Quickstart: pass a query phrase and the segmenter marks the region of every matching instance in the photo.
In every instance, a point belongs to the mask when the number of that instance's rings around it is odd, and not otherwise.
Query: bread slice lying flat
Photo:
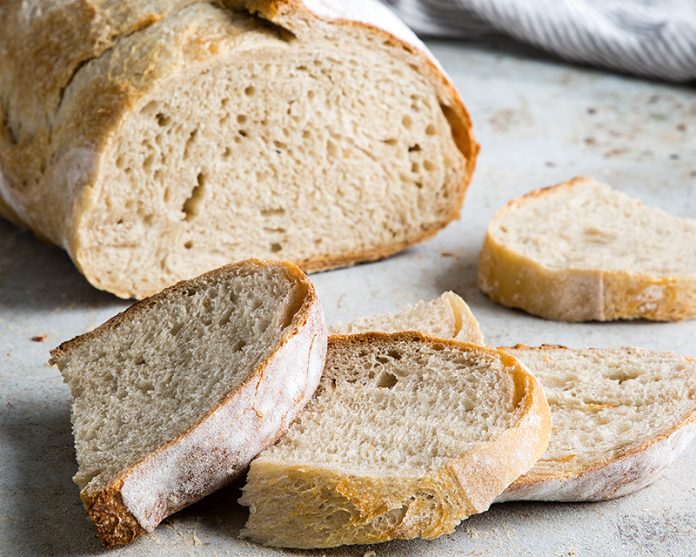
[[[505,350],[527,365],[542,384],[551,408],[553,427],[547,451],[528,473],[516,481],[498,500],[599,501],[630,494],[652,483],[688,447],[696,434],[696,360],[681,355],[633,348],[607,349],[572,349],[550,346],[534,348],[521,346]]]
[[[630,494],[654,482],[692,441],[696,434],[696,363],[691,357],[634,348],[610,349],[572,349],[550,346],[534,348],[521,346],[505,350],[528,366],[542,385],[551,409],[553,427],[547,451],[528,473],[515,481],[496,501],[530,500],[585,501],[603,500]],[[416,318],[411,311],[391,316],[389,320],[365,318],[351,324],[351,332],[367,332],[374,323],[387,331],[414,329],[430,332],[441,316],[440,299],[419,303],[422,310]],[[455,321],[474,318],[467,306],[459,304],[451,307],[462,314]],[[448,329],[444,327],[437,330],[444,338]]]
[[[412,333],[372,334],[330,337],[325,371],[315,396],[280,441],[252,462],[241,502],[250,507],[250,516],[242,535],[270,546],[305,548],[382,542],[391,539],[432,538],[451,532],[461,520],[486,510],[494,499],[521,474],[527,471],[545,450],[550,425],[548,407],[537,381],[517,360],[501,351]]]
[[[251,260],[222,268],[170,288],[128,309],[92,332],[65,343],[52,352],[52,362],[58,366],[73,395],[72,419],[79,470],[73,479],[81,489],[81,497],[104,545],[122,545],[155,528],[164,517],[198,500],[237,477],[257,453],[274,442],[309,399],[318,384],[327,350],[323,314],[313,287],[302,272],[292,264]]]
[[[74,2],[43,2],[40,9],[29,9],[19,0],[0,1],[0,20],[7,32],[0,33],[0,123],[0,212],[64,248],[90,283],[123,297],[142,297],[226,263],[248,257],[293,260],[307,270],[321,270],[385,257],[433,235],[458,215],[474,166],[477,151],[468,115],[456,91],[423,44],[378,0],[173,0]]]
[[[333,335],[340,334],[351,334],[365,332],[381,332],[418,331],[428,335],[441,338],[459,340],[476,344],[484,344],[483,335],[477,321],[466,302],[459,296],[449,291],[444,293],[438,298],[428,301],[421,301],[397,314],[367,316],[348,323],[336,323],[329,326],[329,333]]]
[[[696,220],[680,218],[646,206],[641,202],[589,178],[576,178],[559,185],[530,193],[509,203],[496,214],[489,225],[480,258],[479,286],[495,302],[550,319],[569,321],[632,319],[639,318],[662,321],[696,318]]]

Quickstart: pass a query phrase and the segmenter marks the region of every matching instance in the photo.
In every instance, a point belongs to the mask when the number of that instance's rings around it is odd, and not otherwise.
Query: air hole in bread
[[[183,158],[186,159],[189,157],[191,148],[196,139],[198,132],[197,128],[190,132],[188,140],[186,142],[184,149]]]
[[[424,161],[423,162],[423,167],[424,167],[426,171],[431,172],[435,170],[435,166],[430,160],[426,160]]]
[[[164,127],[168,125],[171,121],[171,118],[166,115],[160,112],[156,114],[156,119],[157,123],[160,127]]]
[[[270,250],[272,253],[276,253],[281,251],[282,249],[282,245],[279,243],[272,243],[270,246]]]
[[[243,124],[247,122],[247,116],[243,114],[239,114],[236,119],[239,124]]]
[[[437,131],[435,126],[431,124],[427,126],[425,130],[426,135],[431,136],[432,136],[436,135]]]
[[[640,375],[640,372],[635,370],[631,371],[618,371],[607,376],[611,380],[616,381],[620,384],[623,384],[625,382],[637,379]]]
[[[409,129],[412,127],[413,121],[410,116],[404,116],[402,119],[402,124],[404,128]]]
[[[377,382],[377,386],[380,388],[384,388],[391,389],[396,385],[398,381],[397,377],[393,374],[389,372],[383,372],[380,376]]]
[[[182,210],[185,216],[185,220],[189,221],[198,215],[201,203],[203,198],[206,181],[206,177],[205,173],[201,172],[196,177],[197,184],[193,189],[190,196],[184,203]]]
[[[414,152],[420,152],[421,150],[421,148],[419,144],[414,144],[410,146],[409,145],[408,151],[409,153]]]
[[[184,242],[184,248],[188,250],[192,249],[194,244],[193,243],[191,240]]]
[[[255,87],[251,86],[247,86],[244,90],[244,94],[247,96],[252,96],[254,95],[256,91]]]

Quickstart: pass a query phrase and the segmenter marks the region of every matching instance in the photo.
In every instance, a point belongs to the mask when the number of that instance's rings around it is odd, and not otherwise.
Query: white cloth
[[[417,33],[427,36],[477,38],[500,33],[528,43],[569,60],[586,63],[643,76],[683,82],[696,80],[696,0],[383,0]]]

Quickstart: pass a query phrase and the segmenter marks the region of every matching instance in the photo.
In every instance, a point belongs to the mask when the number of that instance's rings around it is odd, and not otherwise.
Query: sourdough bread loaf
[[[251,260],[222,268],[170,288],[134,306],[93,331],[59,346],[52,353],[52,362],[58,366],[73,395],[72,418],[78,465],[74,480],[81,490],[81,498],[105,546],[125,545],[143,533],[152,531],[166,516],[198,500],[242,474],[253,457],[276,440],[315,391],[324,363],[327,337],[322,312],[313,286],[294,264]]]
[[[143,297],[175,282],[247,256],[292,260],[311,272],[384,257],[429,237],[458,215],[477,155],[468,115],[457,92],[420,41],[377,0],[245,0],[196,1],[192,0],[28,2],[10,0],[0,3],[0,20],[6,30],[0,36],[0,212],[67,250],[76,265],[93,285],[123,297]]]
[[[676,217],[645,205],[640,201],[589,178],[576,178],[558,185],[532,192],[509,203],[496,214],[489,225],[480,258],[479,286],[492,300],[505,306],[518,308],[545,318],[566,321],[602,321],[639,318],[662,321],[696,318],[696,220]]]
[[[242,534],[254,541],[273,546],[304,548],[376,543],[394,539],[433,538],[451,532],[467,516],[485,511],[493,501],[515,479],[530,468],[546,448],[550,423],[547,403],[536,380],[517,360],[501,351],[412,333],[370,334],[330,337],[326,366],[317,393],[278,443],[257,457],[251,465],[241,503],[250,507],[250,516]]]

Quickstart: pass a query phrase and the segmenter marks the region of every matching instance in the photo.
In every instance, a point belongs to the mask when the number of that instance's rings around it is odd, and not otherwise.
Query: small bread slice
[[[686,356],[633,348],[605,349],[571,349],[555,346],[528,347],[520,345],[506,351],[527,365],[542,384],[551,408],[553,427],[547,451],[528,473],[517,480],[497,501],[526,500],[571,501],[595,501],[611,499],[632,493],[652,483],[688,446],[696,434],[696,361]]]
[[[364,332],[381,332],[418,331],[431,336],[480,344],[484,344],[484,338],[478,323],[466,302],[455,293],[449,291],[444,293],[438,298],[427,301],[421,301],[397,314],[387,314],[369,316],[346,323],[336,323],[329,326],[329,334],[352,334]]]
[[[564,321],[602,321],[639,318],[662,321],[696,318],[696,220],[680,218],[646,206],[641,202],[589,178],[580,177],[552,187],[535,191],[510,202],[495,215],[489,225],[480,258],[479,287],[495,302],[546,318]]]
[[[120,546],[155,528],[168,515],[196,501],[239,476],[258,452],[275,442],[313,394],[322,372],[326,349],[326,334],[323,316],[313,285],[294,264],[249,260],[212,271],[197,278],[176,285],[132,307],[91,332],[63,344],[52,352],[52,362],[58,366],[73,395],[72,418],[79,469],[73,480],[81,488],[81,498],[105,546]]]
[[[251,465],[241,503],[250,507],[250,516],[242,534],[251,540],[271,546],[302,548],[330,547],[345,544],[371,544],[395,539],[432,538],[451,532],[467,516],[485,511],[505,488],[533,465],[546,448],[550,421],[548,406],[537,381],[515,358],[501,351],[412,333],[330,336],[326,367],[317,393],[278,444],[261,454]]]
[[[551,409],[553,426],[547,451],[529,472],[514,482],[496,501],[531,500],[574,501],[599,501],[630,494],[654,482],[687,447],[696,435],[696,363],[691,357],[634,348],[610,349],[571,349],[555,346],[530,347],[519,345],[512,349],[504,349],[526,364],[543,386]],[[386,330],[393,331],[404,328],[430,331],[441,314],[436,300],[421,303],[420,324],[408,311],[377,323]],[[360,323],[372,323],[370,317],[351,324],[356,333]],[[475,317],[467,310],[454,321]],[[463,306],[452,305],[455,310]]]

